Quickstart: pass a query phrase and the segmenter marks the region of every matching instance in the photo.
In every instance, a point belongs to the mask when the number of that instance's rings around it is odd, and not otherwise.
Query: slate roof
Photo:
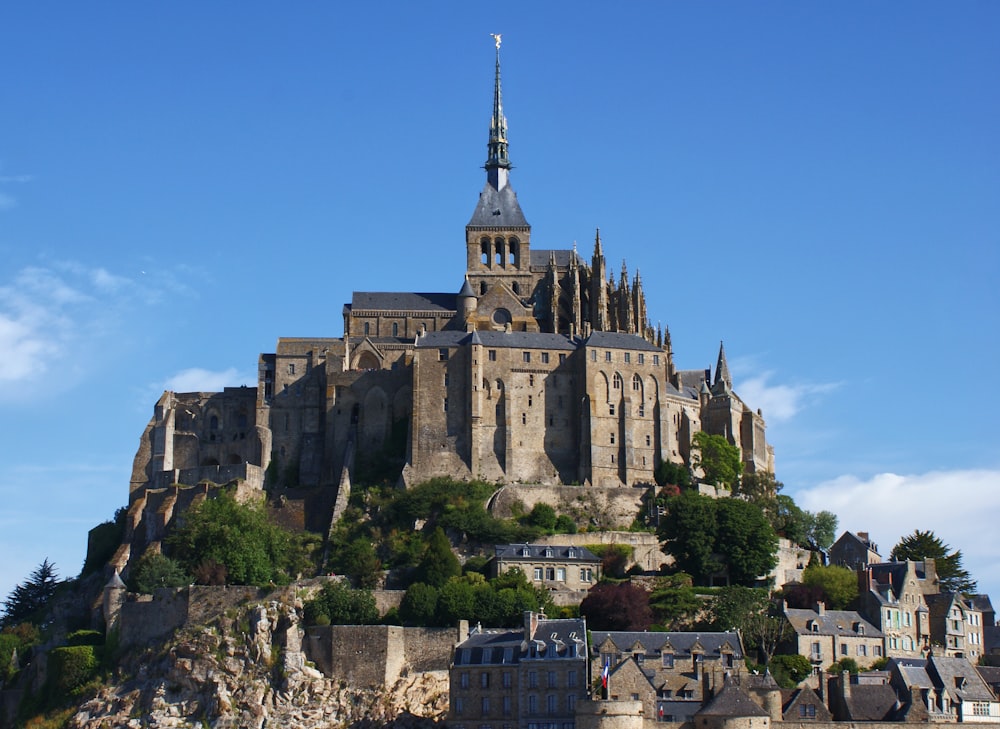
[[[823,614],[819,614],[816,610],[805,609],[785,608],[785,617],[797,634],[811,634],[853,637],[880,638],[884,637],[881,631],[854,611],[825,610]],[[861,625],[864,629],[863,635],[856,630],[855,625]],[[818,630],[811,630],[810,621],[815,621]]]
[[[768,717],[769,713],[752,700],[748,694],[731,679],[727,678],[721,691],[714,697],[700,710],[694,715],[699,716],[759,717]]]
[[[463,343],[469,336],[468,332],[457,330],[444,330],[440,331],[429,332],[417,338],[415,347],[420,348],[438,348],[454,346],[458,346]]]
[[[519,662],[521,654],[521,646],[523,639],[522,631],[518,630],[508,631],[485,631],[472,634],[455,649],[454,665],[491,665],[514,664]]]
[[[939,687],[948,692],[955,699],[963,701],[997,701],[981,675],[971,663],[965,658],[938,656],[931,656],[928,660],[929,672],[934,673],[939,681]]]
[[[456,293],[382,292],[356,292],[352,294],[351,310],[397,310],[439,312],[444,313],[456,313]]]
[[[656,632],[634,631],[600,631],[592,630],[591,635],[592,645],[595,651],[609,638],[623,652],[628,651],[637,642],[641,643],[647,653],[670,652],[690,655],[692,647],[697,643],[704,649],[705,657],[721,656],[721,648],[727,641],[734,650],[734,659],[742,659],[744,653],[738,632],[733,631],[717,632]]]
[[[889,684],[852,684],[849,690],[849,696],[845,697],[846,708],[848,712],[848,721],[875,721],[890,720],[898,708],[896,693]]]
[[[815,721],[832,721],[832,715],[822,699],[810,686],[804,684],[800,687],[795,689],[782,691],[782,702],[783,720],[788,721],[800,721],[804,720]],[[806,706],[811,705],[815,707],[815,717],[803,717],[799,715],[798,710],[799,705]]]
[[[541,249],[537,250],[533,249],[530,252],[530,258],[529,265],[533,267],[547,267],[549,263],[551,254],[555,254],[556,264],[559,268],[564,268],[569,266],[572,259],[575,253],[578,265],[584,265],[584,261],[575,251],[562,249],[548,250]]]
[[[477,334],[481,343],[485,346],[498,348],[509,347],[527,349],[540,349],[574,351],[578,346],[577,341],[561,334],[536,332],[478,331]]]
[[[1000,666],[977,666],[977,671],[986,683],[996,692],[1000,689]]]
[[[569,561],[599,564],[602,560],[585,547],[533,544],[495,545],[495,557],[507,561],[540,561],[565,562]],[[550,551],[552,556],[545,556]],[[527,551],[527,556],[523,553]]]
[[[475,210],[469,222],[467,227],[480,228],[525,228],[530,227],[522,212],[513,188],[508,183],[499,191],[487,182],[480,196]]]
[[[609,332],[595,331],[583,341],[583,346],[617,349],[649,351],[659,353],[663,353],[662,349],[647,341],[638,335],[619,332]]]

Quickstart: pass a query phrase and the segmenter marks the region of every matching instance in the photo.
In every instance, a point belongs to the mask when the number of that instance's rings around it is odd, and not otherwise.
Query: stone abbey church
[[[574,251],[536,248],[529,224],[511,184],[506,123],[502,104],[498,47],[485,183],[465,229],[466,274],[451,293],[355,292],[343,309],[344,335],[338,338],[281,338],[274,353],[260,355],[258,387],[227,388],[221,393],[164,393],[141,440],[131,482],[132,502],[173,484],[222,483],[235,479],[260,488],[267,481],[291,486],[339,488],[341,500],[363,459],[399,461],[405,484],[437,476],[525,484],[578,484],[597,487],[633,486],[652,483],[654,468],[662,460],[690,464],[692,437],[699,430],[721,435],[740,448],[746,471],[773,470],[773,455],[765,439],[765,420],[736,396],[722,347],[715,369],[679,370],[674,364],[669,333],[650,327],[640,276],[629,279],[624,263],[618,280],[609,272],[599,232],[589,261]]]

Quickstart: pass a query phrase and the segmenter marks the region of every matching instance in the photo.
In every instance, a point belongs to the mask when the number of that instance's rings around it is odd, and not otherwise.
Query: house
[[[488,566],[493,577],[503,574],[512,569],[518,569],[534,584],[558,592],[573,591],[584,593],[601,579],[601,559],[584,547],[535,544],[496,545],[494,556]],[[579,594],[573,602],[578,603],[585,595]]]
[[[1000,723],[1000,702],[980,673],[967,658],[931,654],[928,658],[893,658],[889,662],[890,681],[900,700],[919,704],[922,711],[926,711],[930,722],[948,721],[990,723]]]
[[[661,721],[689,721],[702,706],[713,685],[719,684],[727,672],[734,672],[741,667],[744,655],[742,642],[738,632],[671,632],[591,631],[591,674],[598,677],[607,665],[609,698],[642,700],[645,715]]]
[[[832,715],[821,696],[811,687],[805,683],[794,689],[782,691],[782,717],[784,721],[809,722],[829,722],[833,720]]]
[[[975,608],[973,603],[960,593],[940,593],[925,596],[929,612],[930,636],[932,644],[943,648],[945,656],[966,657],[975,662],[984,652],[983,617],[981,611]]]
[[[694,726],[698,729],[769,729],[771,722],[771,714],[757,703],[735,677],[730,676],[725,679],[722,689],[705,704],[694,716]]]
[[[883,672],[877,672],[877,676],[867,677],[863,674],[850,674],[845,671],[830,678],[828,685],[830,700],[830,709],[835,721],[856,722],[872,722],[893,721],[897,720],[900,707],[896,692],[888,682],[888,676]]]
[[[849,656],[864,666],[883,656],[883,633],[856,611],[826,610],[824,603],[820,602],[812,609],[793,609],[782,604],[783,614],[794,632],[789,646],[791,651],[809,659],[817,671]]]
[[[454,729],[535,729],[543,725],[574,729],[576,706],[588,694],[586,625],[583,619],[549,619],[539,613],[525,612],[523,629],[473,630],[456,646],[449,671],[450,693],[449,728]]]
[[[931,591],[932,586],[936,589],[936,575],[933,559],[922,561],[900,561],[869,564],[859,570],[861,582],[859,613],[882,631],[885,637],[885,655],[918,657],[928,648],[930,641],[929,613],[924,595]]]
[[[883,561],[877,550],[877,545],[870,540],[868,532],[859,532],[855,534],[846,530],[830,548],[828,554],[829,564],[847,567],[852,570],[857,570],[866,565]]]

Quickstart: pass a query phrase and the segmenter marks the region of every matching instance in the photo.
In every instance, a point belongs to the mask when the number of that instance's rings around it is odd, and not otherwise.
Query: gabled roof
[[[727,678],[721,691],[714,697],[700,710],[694,715],[699,716],[759,717],[768,717],[769,713],[752,700],[748,694],[731,679]]]
[[[783,720],[788,721],[796,721],[800,720],[798,709],[799,705],[815,707],[815,717],[809,717],[809,720],[822,721],[832,721],[832,715],[822,699],[809,685],[805,684],[788,692],[787,699],[783,691]]]
[[[660,354],[664,351],[636,334],[630,334],[622,332],[612,332],[594,331],[583,342],[584,347],[599,347],[609,349],[638,350],[654,352]]]
[[[996,702],[997,700],[981,675],[971,663],[965,658],[938,656],[932,656],[928,660],[928,671],[932,677],[937,679],[938,688],[947,692],[954,700],[969,701],[983,701]]]
[[[456,293],[382,292],[356,292],[352,294],[351,311],[356,313],[360,310],[399,310],[444,313],[456,313]]]
[[[740,660],[743,656],[742,646],[738,632],[733,631],[719,632],[656,632],[634,631],[596,631],[591,631],[592,645],[600,647],[609,639],[618,650],[625,652],[637,641],[641,642],[647,653],[673,653],[677,655],[691,654],[693,648],[704,651],[705,657],[710,659],[722,655],[722,647],[727,643],[733,647],[733,657]]]
[[[796,633],[804,635],[811,634],[851,637],[882,638],[883,634],[880,630],[862,617],[855,611],[826,610],[821,614],[815,610],[807,609],[785,608],[785,614],[786,618]],[[861,625],[864,629],[863,635],[855,629]],[[816,630],[811,629],[812,624],[816,624]]]
[[[510,562],[522,561],[559,562],[576,562],[588,564],[599,564],[602,560],[585,547],[574,546],[533,544],[495,545],[495,558]]]
[[[521,630],[510,630],[506,631],[492,631],[478,632],[471,635],[455,649],[454,660],[454,665],[497,665],[518,663],[521,657],[523,636]]]
[[[891,719],[899,707],[896,693],[889,684],[852,684],[849,693],[845,700],[848,716],[843,718],[852,721],[883,721]]]

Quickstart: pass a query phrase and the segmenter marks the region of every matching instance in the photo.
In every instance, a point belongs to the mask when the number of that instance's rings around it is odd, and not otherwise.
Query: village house
[[[883,633],[856,611],[826,610],[824,603],[820,602],[812,609],[801,609],[789,608],[782,603],[782,612],[793,631],[789,652],[796,653],[809,659],[817,671],[849,656],[863,666],[871,663],[883,655]]]

